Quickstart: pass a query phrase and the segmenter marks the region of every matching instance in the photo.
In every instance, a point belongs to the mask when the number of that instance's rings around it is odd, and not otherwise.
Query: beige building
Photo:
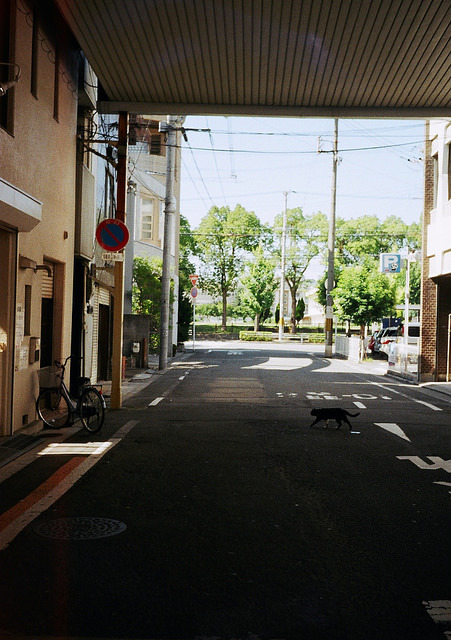
[[[0,291],[2,302],[0,309],[0,435],[8,435],[35,420],[35,400],[38,389],[37,370],[70,353],[73,265],[75,233],[75,195],[77,100],[79,49],[56,17],[42,14],[21,0],[2,4],[0,19],[0,82],[4,83],[0,96]]]

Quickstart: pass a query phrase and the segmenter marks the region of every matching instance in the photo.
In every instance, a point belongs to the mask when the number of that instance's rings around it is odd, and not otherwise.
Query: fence
[[[413,381],[417,381],[418,377],[419,345],[408,345],[402,342],[398,343],[394,342],[390,344],[388,359],[388,371],[397,374]]]

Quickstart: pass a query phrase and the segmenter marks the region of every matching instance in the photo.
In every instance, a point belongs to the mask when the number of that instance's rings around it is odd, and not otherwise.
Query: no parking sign
[[[125,224],[121,220],[113,218],[109,218],[102,221],[98,226],[96,232],[96,239],[100,246],[107,251],[117,252],[123,249],[126,245],[129,239],[129,232]]]

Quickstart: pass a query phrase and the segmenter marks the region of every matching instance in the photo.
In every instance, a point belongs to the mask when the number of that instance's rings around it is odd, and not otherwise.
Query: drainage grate
[[[38,535],[43,537],[61,540],[79,540],[96,539],[113,536],[123,532],[127,528],[124,523],[116,520],[106,518],[94,517],[73,517],[71,518],[62,518],[53,520],[36,525],[33,530]]]

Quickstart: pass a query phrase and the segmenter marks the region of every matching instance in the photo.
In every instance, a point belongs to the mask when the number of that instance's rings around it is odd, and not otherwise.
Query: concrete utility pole
[[[173,234],[173,227],[174,215],[176,212],[176,201],[174,195],[174,177],[176,150],[177,127],[182,125],[184,121],[184,117],[172,116],[167,116],[167,122],[160,122],[159,130],[167,134],[166,145],[166,182],[164,224],[163,255],[160,327],[160,343],[159,370],[164,370],[167,366],[169,348],[173,349],[169,342],[170,291],[171,241]]]
[[[279,312],[279,333],[278,337],[279,341],[283,341],[284,331],[284,300],[285,278],[285,266],[286,233],[287,215],[287,197],[289,192],[283,192],[284,198],[283,226],[282,230],[281,249],[281,274],[280,289]]]
[[[335,233],[336,194],[337,173],[338,159],[338,119],[335,119],[334,128],[333,167],[333,171],[331,195],[331,208],[329,222],[328,247],[328,271],[327,276],[326,299],[325,336],[325,357],[332,357],[333,335],[333,299],[331,293],[335,286],[334,269]]]
[[[113,323],[112,368],[112,380],[110,406],[113,410],[122,407],[122,357],[123,335],[124,291],[124,263],[116,260],[114,268],[114,298]],[[128,116],[127,112],[120,112],[119,117],[117,184],[117,199],[116,218],[126,223],[127,173],[128,129]]]

